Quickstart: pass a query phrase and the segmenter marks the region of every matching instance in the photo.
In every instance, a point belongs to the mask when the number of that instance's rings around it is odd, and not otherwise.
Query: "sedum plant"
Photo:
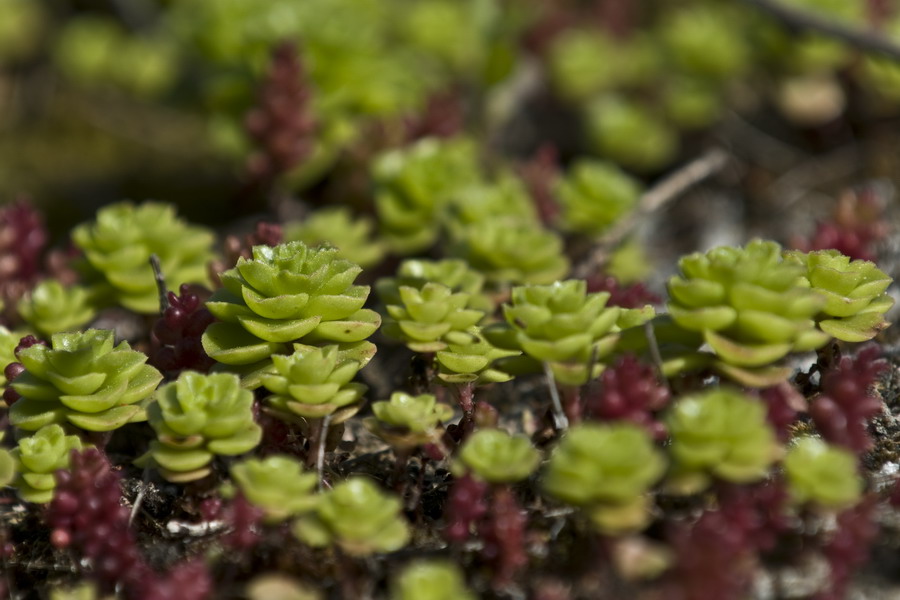
[[[734,483],[749,483],[764,478],[770,467],[778,458],[781,451],[772,427],[768,424],[765,404],[733,388],[721,387],[681,397],[667,413],[665,421],[672,439],[670,451],[674,464],[672,487],[689,493],[705,487],[712,476]]]
[[[219,373],[207,375],[185,370],[175,382],[162,386],[158,391],[155,402],[148,407],[149,422],[157,434],[157,439],[151,443],[149,451],[138,460],[141,466],[152,462],[167,480],[180,483],[201,479],[210,473],[213,458],[218,455],[233,456],[245,453],[258,446],[263,431],[253,418],[253,393],[240,386],[240,381],[235,374]]]
[[[17,309],[21,317],[42,336],[49,336],[55,333],[75,330],[87,323],[95,316],[91,295],[85,287],[77,286],[65,287],[56,280],[48,279],[38,284],[31,293],[27,295],[19,302]]]
[[[185,283],[208,283],[207,264],[212,258],[213,234],[205,228],[190,225],[177,218],[174,207],[167,204],[149,202],[138,206],[130,203],[119,203],[100,209],[94,222],[81,224],[73,230],[72,239],[85,256],[80,266],[84,277],[99,302],[110,305],[119,304],[137,312],[150,314],[159,312],[159,296],[153,271],[149,261],[153,253],[159,258],[162,272],[169,286],[175,288]]]
[[[38,503],[48,503],[52,498],[56,486],[55,471],[68,468],[71,450],[82,450],[81,440],[75,435],[66,435],[62,427],[56,423],[43,427],[31,436],[20,439],[17,447],[10,452],[11,458],[15,461],[16,479],[13,484],[19,497],[24,501]]]
[[[679,260],[680,275],[673,276],[668,283],[669,296],[668,309],[674,321],[684,329],[700,332],[715,355],[714,368],[741,384],[756,387],[772,386],[785,378],[791,370],[773,365],[792,351],[808,351],[819,347],[828,341],[829,335],[816,328],[813,318],[825,304],[825,299],[805,283],[802,266],[782,259],[780,246],[774,242],[755,240],[743,248],[719,247],[704,254],[696,253]]]
[[[892,282],[891,278],[870,261],[854,260],[836,250],[821,250],[807,253],[792,251],[785,253],[787,261],[801,264],[806,269],[805,278],[811,288],[825,298],[825,302],[816,318],[819,328],[832,337],[849,342],[862,342],[873,338],[879,332],[889,326],[883,315],[893,306],[894,299],[885,292]]]
[[[798,504],[810,503],[830,509],[844,509],[856,504],[861,497],[863,482],[857,471],[857,458],[852,452],[811,436],[804,436],[791,446],[784,459],[784,469],[787,479],[789,492],[793,501]]]
[[[399,254],[410,254],[426,249],[436,240],[440,230],[440,217],[455,193],[482,180],[475,145],[471,140],[463,138],[444,140],[426,138],[408,147],[389,151],[375,160],[372,173],[376,186],[376,210],[382,226],[382,232],[390,247]]]
[[[397,269],[395,277],[380,278],[374,286],[382,303],[386,305],[403,303],[398,288],[405,286],[421,290],[428,283],[436,283],[450,288],[454,293],[461,292],[470,296],[466,307],[492,314],[494,307],[493,301],[482,292],[485,282],[484,275],[470,267],[464,260],[458,259],[429,260],[419,259],[408,259],[403,261]]]
[[[585,280],[568,280],[541,286],[525,286],[512,288],[511,304],[503,306],[505,319],[514,332],[516,345],[531,359],[550,366],[557,381],[565,385],[581,385],[600,372],[602,365],[596,361],[603,358],[614,348],[618,338],[616,324],[624,309],[608,305],[609,292],[588,293]]]
[[[556,191],[562,210],[562,220],[566,229],[590,235],[597,235],[602,233],[633,209],[637,202],[641,193],[641,186],[639,182],[613,164],[600,161],[583,160],[574,164],[566,175],[557,182]]]
[[[362,557],[377,553],[392,552],[401,548],[409,541],[410,533],[408,525],[401,515],[401,503],[399,499],[383,492],[371,481],[362,477],[353,477],[338,484],[330,491],[322,495],[321,500],[313,513],[300,518],[294,523],[293,532],[297,538],[313,547],[337,546],[348,555]]]
[[[438,369],[438,377],[443,383],[459,385],[472,384],[479,385],[509,381],[513,377],[495,366],[496,361],[517,356],[522,353],[518,350],[503,349],[495,346],[487,340],[478,327],[474,327],[466,331],[452,331],[444,336],[445,348],[436,352],[435,359]]]
[[[386,308],[389,318],[385,320],[383,330],[386,335],[404,341],[409,348],[416,352],[434,352],[448,347],[443,337],[452,331],[464,331],[478,324],[485,316],[485,312],[468,307],[470,296],[463,292],[453,292],[451,288],[438,283],[427,282],[420,288],[402,285],[398,287],[399,302],[395,304],[388,304]]]
[[[439,437],[442,423],[453,417],[453,410],[450,406],[437,402],[433,394],[422,394],[415,396],[402,392],[394,392],[389,400],[372,403],[372,409],[375,416],[365,419],[364,423],[369,430],[396,448],[409,449],[431,442]]]
[[[506,221],[502,219],[491,219],[457,229],[454,243],[451,247],[451,254],[467,261],[470,266],[484,274],[487,279],[496,286],[504,287],[513,284],[548,284],[564,276],[569,268],[569,262],[563,251],[562,241],[557,234],[528,221]]]
[[[613,161],[629,169],[644,172],[658,170],[673,159],[678,149],[678,139],[675,131],[651,109],[642,105],[636,101],[614,96],[600,96],[585,107],[587,134],[592,144],[603,157]]]
[[[358,350],[360,356],[374,354],[374,346],[365,341],[380,325],[380,316],[373,311],[362,308],[369,294],[369,287],[352,284],[362,270],[358,265],[338,257],[338,249],[330,247],[311,248],[302,242],[288,242],[274,247],[254,246],[252,259],[239,259],[236,267],[220,275],[224,288],[215,292],[205,306],[220,321],[209,326],[202,339],[204,349],[213,359],[230,367],[251,371],[270,367],[270,356],[288,351],[292,342],[313,343],[338,343]],[[244,384],[250,387],[259,386],[259,378],[245,379]]]
[[[370,218],[364,217],[355,218],[348,207],[339,206],[315,211],[302,221],[286,223],[283,229],[285,241],[300,241],[310,246],[329,244],[339,249],[338,257],[358,264],[364,269],[378,264],[385,255],[385,245],[373,239],[374,223]]]
[[[10,409],[10,420],[13,425],[27,431],[35,431],[48,424],[68,422],[82,429],[101,432],[113,430],[129,422],[146,420],[146,414],[141,402],[147,399],[162,379],[162,375],[153,367],[145,364],[148,356],[132,349],[126,341],[114,346],[114,331],[90,329],[84,332],[54,334],[51,338],[51,345],[35,344],[18,352],[18,359],[26,369],[10,385],[21,397]]]
[[[275,372],[263,375],[262,384],[272,394],[265,399],[267,411],[287,422],[303,422],[309,419],[321,419],[328,416],[334,424],[342,422],[357,413],[364,399],[363,395],[367,389],[365,385],[351,381],[361,367],[361,362],[342,353],[336,344],[321,348],[296,344],[294,353],[290,355],[276,355],[272,356]]]
[[[291,457],[282,455],[273,455],[262,459],[250,458],[235,464],[230,468],[230,474],[237,488],[251,504],[263,510],[265,523],[274,524],[314,510],[318,500],[315,491],[318,479],[314,473],[305,472],[301,464]],[[232,488],[225,491],[229,495],[236,491]]]
[[[629,423],[605,425],[591,423],[576,425],[569,430],[552,453],[541,483],[543,490],[552,497],[584,509],[594,525],[604,533],[615,534],[642,529],[650,520],[648,491],[663,475],[666,463],[664,456],[654,445],[651,436],[642,428]]]
[[[514,436],[498,429],[484,429],[475,432],[468,438],[460,450],[454,469],[458,474],[470,473],[482,480],[492,484],[510,484],[526,479],[537,467],[541,459],[540,453],[534,448],[529,439],[523,436]]]
[[[419,560],[406,567],[394,581],[392,585],[391,600],[475,600],[475,596],[467,587],[463,576],[459,569],[453,564],[436,560]]]

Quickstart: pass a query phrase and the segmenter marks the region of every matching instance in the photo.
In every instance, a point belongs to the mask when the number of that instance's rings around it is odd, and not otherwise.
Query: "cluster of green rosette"
[[[0,453],[0,481],[13,484],[24,501],[47,502],[53,495],[55,470],[67,467],[70,451],[85,446],[86,432],[104,432],[147,419],[156,436],[137,464],[155,470],[168,481],[183,484],[203,479],[230,466],[219,458],[251,454],[263,437],[254,406],[310,437],[330,424],[341,424],[362,409],[367,387],[353,380],[376,352],[368,338],[380,327],[382,316],[366,307],[370,288],[354,283],[363,269],[334,246],[291,241],[272,247],[260,245],[221,276],[222,285],[205,304],[217,320],[203,333],[203,347],[217,363],[210,374],[186,371],[160,387],[163,375],[146,363],[147,357],[104,330],[53,334],[49,345],[36,344],[13,353],[18,335],[2,331],[7,362],[20,361],[25,369],[10,384],[21,397],[8,412],[21,435],[16,448]],[[570,392],[593,382],[614,358],[646,343],[648,330],[657,333],[665,375],[708,369],[747,388],[782,382],[790,370],[782,362],[789,354],[817,349],[832,338],[852,342],[870,339],[886,326],[890,278],[868,261],[853,261],[833,251],[783,252],[776,243],[755,241],[742,248],[721,248],[683,258],[669,284],[668,314],[656,316],[653,306],[630,309],[609,305],[609,292],[589,292],[584,280],[559,280],[502,287],[490,269],[459,259],[402,261],[395,276],[375,283],[385,311],[383,333],[428,358],[434,380],[467,391],[527,373],[546,373],[551,384]],[[680,394],[661,416],[669,438],[662,446],[643,428],[624,422],[575,422],[546,454],[526,438],[481,422],[456,448],[447,448],[444,427],[455,411],[431,394],[396,393],[374,404],[364,426],[405,457],[430,444],[450,454],[452,475],[472,477],[498,489],[533,480],[548,498],[577,507],[595,529],[610,536],[643,530],[653,520],[653,492],[699,493],[718,481],[744,485],[765,480],[780,463],[795,505],[836,510],[855,504],[864,489],[853,454],[815,438],[801,437],[785,448],[769,425],[764,404],[743,390],[725,384]],[[412,537],[399,500],[364,477],[351,477],[322,492],[319,477],[290,456],[249,456],[231,462],[225,496],[240,495],[262,511],[265,525],[285,524],[297,539],[311,547],[333,547],[352,557],[400,550]],[[102,294],[131,294],[130,308],[149,307],[136,299],[149,289],[120,285],[143,277],[118,248],[110,247],[112,259],[91,291],[44,284],[19,309],[40,331],[54,331],[48,307],[54,298],[68,298],[61,328],[89,319]],[[591,178],[618,178],[621,173],[578,171],[564,184],[570,229],[594,235],[607,226],[578,195],[591,195]],[[459,574],[443,565],[416,565],[395,582],[394,596],[404,598],[429,581],[442,582],[460,598],[469,595]],[[389,204],[415,197],[416,178],[410,173],[393,180]],[[616,205],[627,211],[638,191],[622,180]],[[95,249],[84,259],[99,265],[104,227],[92,227]],[[466,202],[447,199],[465,219]],[[169,257],[175,271],[192,261]],[[296,236],[315,238],[313,226]]]
[[[214,237],[210,230],[188,224],[176,216],[174,207],[168,204],[148,202],[137,206],[126,202],[105,207],[99,211],[95,221],[77,226],[72,233],[72,240],[84,255],[79,267],[82,275],[93,295],[102,306],[120,305],[139,313],[156,314],[159,310],[159,292],[149,259],[152,254],[157,257],[169,287],[176,290],[183,283],[208,283],[207,265],[213,257],[212,248]]]
[[[127,342],[114,343],[114,332],[106,330],[88,330],[82,333],[60,333],[52,336],[50,345],[36,344],[18,352],[17,357],[26,370],[13,381],[12,386],[21,397],[9,410],[10,423],[22,430],[33,431],[54,423],[68,423],[84,430],[101,432],[113,430],[127,423],[146,420],[146,413],[143,403],[154,391],[163,377],[154,367],[145,364],[148,357],[140,351],[132,350]]]
[[[882,316],[894,302],[885,292],[891,280],[871,262],[850,259],[834,251],[783,252],[777,243],[757,240],[742,248],[723,247],[685,257],[679,261],[680,273],[669,280],[669,313],[677,325],[686,330],[700,333],[712,352],[712,365],[724,375],[744,385],[763,387],[785,379],[791,370],[776,363],[792,352],[803,352],[821,347],[833,337],[843,341],[857,342],[870,339],[888,324]]]
[[[301,242],[290,242],[273,247],[254,246],[252,259],[239,259],[236,266],[221,275],[222,286],[205,305],[218,320],[207,329],[203,336],[203,345],[207,353],[218,362],[243,374],[271,369],[271,355],[286,353],[294,342],[303,344],[335,343],[361,357],[374,353],[373,345],[365,341],[379,326],[382,318],[374,311],[363,308],[369,293],[369,286],[353,285],[362,268],[346,259],[338,259],[338,249],[329,247],[309,247]],[[257,378],[252,381],[256,387],[262,382]]]

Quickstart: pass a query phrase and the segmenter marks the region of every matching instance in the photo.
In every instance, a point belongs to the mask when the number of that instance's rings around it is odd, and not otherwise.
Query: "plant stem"
[[[554,421],[555,428],[559,431],[563,431],[567,430],[569,423],[568,419],[563,409],[559,394],[553,373],[549,363],[545,362],[543,365],[549,391],[551,397]]]
[[[316,459],[315,465],[318,478],[318,487],[321,492],[323,485],[323,473],[326,444],[327,437],[332,415],[328,414],[321,420],[318,434],[318,438],[315,455]]]

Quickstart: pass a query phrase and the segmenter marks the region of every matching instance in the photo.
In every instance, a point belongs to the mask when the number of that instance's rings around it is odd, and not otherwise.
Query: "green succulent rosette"
[[[744,385],[758,387],[773,385],[786,378],[791,369],[774,364],[791,352],[804,352],[820,347],[828,341],[829,335],[816,328],[814,318],[825,304],[825,298],[805,282],[802,265],[782,260],[780,245],[770,241],[754,240],[744,248],[720,247],[703,254],[697,253],[681,258],[679,264],[681,274],[672,277],[668,283],[669,298],[668,309],[673,320],[682,328],[701,333],[716,357],[712,364],[719,372]]]
[[[318,502],[318,498],[315,493],[318,479],[315,473],[305,472],[301,464],[291,457],[282,455],[273,455],[262,459],[250,458],[234,464],[230,469],[231,476],[237,488],[251,504],[263,510],[265,523],[274,524],[314,510]],[[232,495],[235,488],[226,488],[225,495]]]
[[[747,17],[730,6],[729,5],[696,5],[668,12],[660,24],[660,34],[668,56],[679,70],[692,76],[722,83],[741,74],[749,65],[752,54],[747,40],[735,31],[740,31],[740,22]]]
[[[141,466],[152,462],[167,480],[180,483],[201,479],[211,473],[211,463],[216,455],[235,456],[252,450],[261,440],[262,430],[253,417],[253,393],[241,387],[239,378],[235,374],[223,373],[207,374],[185,371],[173,382],[160,387],[156,395],[156,401],[148,407],[149,422],[157,434],[157,440],[151,442],[150,450],[136,462]]]
[[[605,425],[586,423],[571,427],[553,451],[541,481],[542,489],[552,497],[586,510],[593,523],[604,533],[617,534],[642,529],[650,520],[648,491],[662,476],[666,467],[666,459],[643,428],[627,423]]]
[[[463,576],[458,567],[450,563],[436,560],[420,560],[406,567],[393,583],[391,590],[391,600],[475,600],[476,596],[467,587]]]
[[[494,219],[473,224],[456,230],[450,251],[453,256],[466,260],[471,267],[482,273],[493,285],[501,287],[518,284],[548,284],[564,276],[569,271],[569,262],[563,251],[562,239],[556,234],[533,223],[514,220]]]
[[[488,220],[497,219],[505,219],[534,224],[539,223],[534,203],[522,180],[505,171],[496,180],[460,189],[452,195],[449,210],[450,223],[448,227],[453,230],[465,227]]]
[[[377,436],[393,446],[400,448],[413,448],[433,441],[440,435],[442,422],[452,418],[454,410],[449,406],[438,402],[433,394],[422,394],[415,396],[402,392],[394,392],[389,400],[376,402],[372,406],[374,417],[365,418],[364,425]]]
[[[94,222],[79,225],[72,231],[72,239],[85,256],[79,267],[98,302],[111,305],[120,304],[136,312],[150,314],[159,313],[159,295],[153,270],[149,261],[153,253],[159,258],[162,272],[169,287],[175,289],[186,283],[208,284],[207,266],[212,257],[213,234],[205,228],[190,225],[177,218],[173,205],[149,202],[138,206],[128,203],[116,204],[100,209]]]
[[[615,96],[600,96],[585,107],[585,114],[587,134],[592,145],[602,156],[632,170],[644,172],[658,170],[674,159],[679,145],[677,134],[666,121],[657,116],[656,111],[644,106],[638,101]]]
[[[410,538],[410,528],[401,515],[402,507],[399,499],[383,492],[371,481],[362,477],[354,477],[336,485],[332,490],[323,495],[314,513],[300,518],[294,524],[292,531],[299,540],[315,547],[336,545],[348,555],[363,557],[378,553],[392,552],[404,547]]]
[[[399,291],[400,286],[412,287],[420,290],[428,283],[436,283],[450,288],[454,293],[461,292],[469,295],[467,308],[479,310],[491,314],[494,309],[494,304],[488,296],[482,293],[485,281],[484,275],[470,268],[466,261],[459,259],[427,260],[420,259],[407,259],[400,264],[395,277],[387,277],[379,279],[374,286],[382,303],[386,305],[403,303]]]
[[[587,293],[586,281],[582,280],[569,280],[543,286],[525,286],[512,288],[511,304],[503,307],[505,319],[514,336],[514,342],[532,362],[549,364],[557,381],[565,385],[582,385],[602,371],[603,365],[600,361],[612,351],[619,337],[617,323],[624,311],[619,307],[607,306],[609,292]],[[508,347],[493,338],[500,347]]]
[[[653,39],[635,32],[627,39],[614,39],[604,30],[597,28],[573,28],[560,32],[549,45],[547,58],[550,78],[557,92],[565,99],[581,103],[589,100],[599,92],[648,83],[658,76],[660,54]]]
[[[52,498],[56,486],[55,471],[69,467],[70,454],[73,449],[82,450],[81,440],[75,435],[67,436],[60,425],[52,424],[41,428],[31,436],[20,439],[17,447],[10,452],[10,456],[15,462],[16,479],[13,485],[22,500],[35,503],[48,503]]]
[[[664,418],[672,439],[670,451],[674,464],[671,486],[673,490],[691,493],[705,487],[712,476],[734,483],[749,483],[764,478],[781,453],[775,434],[767,421],[765,404],[733,388],[723,387],[680,397]]]
[[[804,435],[789,448],[783,462],[789,492],[793,502],[800,504],[810,503],[829,509],[844,509],[856,504],[861,497],[863,482],[858,472],[857,457],[847,450],[827,443],[820,439]]]
[[[289,422],[302,422],[307,419],[320,419],[330,415],[333,423],[341,423],[358,412],[364,400],[365,385],[351,381],[362,366],[361,362],[342,352],[336,344],[323,347],[305,346],[297,344],[293,355],[276,355],[272,357],[275,372],[264,374],[261,381],[263,386],[272,394],[265,399],[266,410],[280,419]]]
[[[202,338],[203,347],[212,358],[225,365],[249,372],[266,368],[272,355],[288,352],[293,341],[306,344],[339,343],[344,350],[354,349],[359,357],[374,355],[374,347],[365,340],[380,326],[381,318],[376,312],[362,308],[369,294],[369,286],[352,285],[361,270],[358,265],[338,257],[338,249],[330,247],[312,248],[301,242],[290,242],[273,247],[254,246],[252,259],[239,259],[237,266],[220,275],[224,288],[215,292],[205,305],[219,321],[209,326]],[[257,378],[253,380],[245,379],[244,385],[255,388],[260,383]]]
[[[592,235],[598,235],[602,233],[632,210],[636,204],[642,192],[640,183],[613,164],[595,160],[582,160],[575,163],[566,175],[556,183],[556,194],[562,209],[562,223],[567,230]]]
[[[96,314],[91,295],[85,287],[77,286],[65,287],[56,280],[49,279],[38,284],[31,293],[25,296],[19,303],[17,307],[19,314],[29,325],[43,336],[49,336],[55,333],[75,330],[89,322]]]
[[[22,430],[35,431],[49,424],[68,422],[82,429],[93,431],[111,431],[127,423],[146,420],[146,413],[142,405],[163,378],[155,368],[145,364],[148,356],[132,349],[126,341],[114,346],[114,331],[90,329],[84,332],[53,334],[50,346],[36,344],[19,352],[18,359],[26,369],[10,384],[22,396],[9,410],[11,423]]]
[[[386,249],[382,243],[373,239],[374,221],[367,217],[354,218],[349,208],[344,206],[339,206],[317,210],[301,221],[286,223],[283,228],[285,241],[300,241],[310,246],[329,244],[339,249],[338,257],[355,263],[364,269],[378,264],[384,256]]]
[[[402,341],[414,352],[435,352],[448,347],[442,338],[452,331],[464,331],[478,324],[485,316],[484,311],[468,308],[470,296],[463,292],[454,292],[448,287],[438,283],[427,282],[420,288],[405,286],[398,286],[399,304],[388,304],[385,308],[389,317],[384,322],[383,332],[388,336]]]
[[[483,180],[474,143],[464,138],[445,140],[427,138],[408,147],[389,151],[375,159],[372,175],[376,185],[376,209],[382,228],[382,234],[395,252],[402,254],[411,254],[425,249],[436,241],[441,225],[441,215],[456,192]]]
[[[465,331],[451,331],[444,336],[445,348],[436,352],[435,361],[438,367],[438,378],[443,382],[449,384],[461,384],[474,383],[478,385],[506,382],[512,379],[512,375],[495,366],[495,362],[521,355],[521,350],[499,348],[487,340],[479,328],[475,327]]]
[[[834,338],[849,342],[861,342],[871,339],[891,324],[883,316],[894,304],[893,298],[885,292],[893,280],[872,262],[863,260],[852,260],[836,250],[821,250],[807,253],[796,251],[785,252],[786,261],[803,265],[806,269],[805,278],[812,290],[825,297],[825,303],[815,318],[820,329]]]
[[[528,438],[523,436],[515,436],[498,429],[484,429],[475,432],[467,439],[460,450],[453,469],[456,474],[469,473],[491,484],[505,484],[514,483],[524,480],[534,472],[541,460],[541,455]]]

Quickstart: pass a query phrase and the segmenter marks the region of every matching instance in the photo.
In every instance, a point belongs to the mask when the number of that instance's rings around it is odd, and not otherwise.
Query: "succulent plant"
[[[566,385],[581,385],[603,370],[600,361],[612,350],[618,338],[616,324],[622,312],[622,308],[605,306],[610,293],[587,293],[585,280],[568,280],[542,286],[525,286],[513,288],[511,305],[504,305],[504,313],[507,323],[515,333],[515,343],[533,360],[550,365],[557,380]]]
[[[635,206],[641,193],[641,186],[638,181],[627,174],[613,164],[599,161],[581,160],[573,165],[566,176],[559,180],[556,187],[556,194],[562,206],[562,221],[567,230],[593,235],[602,233],[626,214]]]
[[[452,196],[448,211],[449,221],[448,227],[452,231],[472,225],[486,220],[501,219],[533,224],[538,224],[538,218],[533,201],[523,181],[510,173],[504,171],[495,180],[459,189]]]
[[[389,318],[385,320],[383,330],[386,335],[404,341],[409,348],[417,352],[434,352],[446,348],[447,344],[443,340],[444,336],[452,331],[464,331],[479,323],[485,316],[484,311],[468,308],[470,296],[463,292],[454,292],[448,287],[438,283],[427,282],[420,288],[399,285],[398,291],[400,302],[396,304],[388,304],[386,308]]]
[[[435,560],[419,560],[406,567],[392,584],[391,600],[475,600],[475,596],[467,587],[463,576],[459,569],[453,564]]]
[[[19,314],[28,324],[42,335],[49,336],[56,333],[74,330],[89,322],[95,315],[90,294],[87,289],[79,286],[64,287],[59,281],[48,279],[38,284],[31,293],[26,295],[19,303],[17,307]]]
[[[99,302],[122,305],[137,312],[150,314],[159,312],[159,297],[155,277],[149,261],[151,254],[158,256],[163,274],[169,287],[176,288],[183,283],[208,283],[207,264],[212,258],[213,234],[205,228],[190,225],[177,218],[173,206],[160,203],[147,203],[137,206],[130,203],[120,203],[102,208],[97,214],[96,221],[79,225],[72,231],[72,239],[85,255],[80,267]]]
[[[398,290],[402,286],[412,287],[420,290],[428,283],[437,283],[449,288],[454,292],[462,292],[470,296],[466,307],[492,313],[495,306],[490,298],[482,293],[485,280],[484,275],[470,267],[464,260],[458,259],[428,260],[418,259],[406,259],[398,267],[395,277],[380,278],[375,285],[378,296],[383,304],[402,304],[402,299]]]
[[[743,248],[720,247],[703,254],[697,253],[681,258],[679,264],[681,275],[672,276],[668,284],[670,299],[668,303],[669,314],[680,327],[701,333],[717,358],[713,364],[720,372],[744,385],[759,387],[773,385],[786,378],[791,370],[772,365],[793,351],[808,351],[819,347],[828,341],[829,336],[816,328],[813,318],[824,305],[825,299],[805,283],[801,265],[782,260],[780,247],[775,242],[755,240]]]
[[[273,394],[266,398],[266,410],[281,419],[292,423],[308,419],[319,419],[331,414],[333,423],[340,423],[355,414],[361,406],[366,385],[350,382],[361,367],[360,361],[350,358],[335,345],[330,345],[323,348],[296,344],[293,355],[272,355],[275,373],[262,375],[262,385]]]
[[[662,101],[667,115],[679,128],[693,130],[709,127],[719,118],[725,107],[723,92],[710,82],[693,78],[675,78],[668,82],[664,90]]]
[[[50,346],[35,344],[18,352],[18,359],[26,369],[12,382],[12,387],[21,397],[10,409],[10,422],[18,428],[33,432],[48,424],[68,422],[87,431],[110,431],[130,422],[147,420],[142,403],[153,391],[163,377],[155,368],[145,364],[147,356],[133,349],[124,341],[114,347],[114,331],[90,329],[84,332],[53,334]]]
[[[793,501],[799,504],[811,503],[830,509],[842,509],[852,506],[861,498],[863,483],[857,469],[857,458],[853,453],[845,449],[827,443],[820,439],[808,436],[804,436],[795,442],[789,449],[784,459],[784,468]]]
[[[386,252],[382,243],[372,239],[375,223],[368,217],[354,218],[348,207],[339,206],[315,211],[301,221],[286,223],[284,227],[284,241],[302,241],[310,247],[326,243],[339,249],[338,257],[358,264],[365,269],[380,262]]]
[[[812,289],[825,297],[826,301],[816,318],[819,328],[827,334],[843,341],[860,342],[871,339],[879,332],[891,324],[884,319],[884,313],[894,305],[894,299],[885,292],[892,282],[891,278],[870,261],[852,260],[836,250],[822,250],[807,253],[791,251],[785,253],[786,261],[802,264],[806,269],[805,277]]]
[[[716,5],[691,5],[686,8],[669,12],[661,24],[661,35],[668,55],[679,69],[691,75],[720,82],[739,75],[749,64],[750,50],[747,40],[736,32],[735,24],[744,17],[730,6]]]
[[[443,141],[427,137],[408,148],[389,151],[375,160],[373,171],[376,187],[376,209],[383,228],[383,234],[394,251],[403,254],[409,254],[425,249],[435,241],[440,229],[439,217],[455,192],[482,181],[474,143],[464,138]]]
[[[479,328],[474,327],[466,331],[451,331],[444,336],[445,348],[436,352],[435,359],[438,366],[438,378],[445,383],[454,384],[474,383],[479,384],[497,383],[509,381],[513,376],[495,367],[494,363],[499,360],[520,355],[522,351],[498,348],[486,339]]]
[[[253,260],[239,259],[236,267],[221,274],[223,288],[216,291],[207,303],[207,309],[221,321],[209,326],[203,336],[203,346],[211,357],[226,365],[250,369],[264,367],[272,354],[288,352],[291,342],[313,343],[334,342],[360,350],[360,357],[375,348],[365,340],[380,326],[380,316],[373,311],[362,308],[369,293],[369,286],[352,285],[362,268],[347,260],[337,258],[338,250],[330,247],[311,248],[300,242],[290,242],[273,247],[257,246],[253,247]],[[253,387],[259,383],[245,380],[244,384]]]
[[[319,499],[314,494],[318,479],[315,473],[304,472],[302,465],[291,457],[282,455],[274,455],[261,459],[251,458],[232,465],[230,471],[233,480],[239,490],[250,503],[264,511],[264,520],[268,523],[278,523],[295,516],[307,513],[314,509]],[[226,490],[229,495],[234,491]]]
[[[149,451],[139,460],[141,465],[152,462],[167,480],[180,483],[203,478],[211,472],[211,462],[216,455],[232,456],[245,453],[257,446],[261,440],[262,430],[253,417],[253,393],[241,387],[239,378],[235,374],[221,373],[206,375],[186,370],[173,382],[159,388],[155,402],[148,407],[149,423],[157,433],[157,440],[152,442]]]
[[[433,441],[440,431],[440,424],[453,416],[453,410],[450,406],[437,402],[433,394],[422,394],[415,396],[402,392],[394,392],[388,401],[373,402],[372,409],[375,417],[367,418],[364,422],[368,429],[395,447],[408,448],[417,446]]]
[[[636,102],[617,97],[599,97],[586,107],[586,127],[593,146],[605,157],[627,168],[642,171],[652,171],[660,168],[673,159],[678,147],[678,139],[674,131],[651,110]]]
[[[694,491],[707,485],[710,475],[735,483],[748,483],[764,478],[770,467],[779,457],[781,451],[775,433],[767,421],[765,404],[733,388],[723,387],[680,397],[664,418],[672,439],[670,450],[675,467],[673,489],[681,488],[685,491]]]
[[[513,436],[499,429],[482,429],[472,434],[460,449],[457,462],[454,466],[454,470],[459,473],[470,472],[476,477],[493,484],[515,483],[528,477],[537,467],[541,459],[539,451],[533,447],[529,439],[523,436]]]
[[[66,435],[61,425],[53,424],[41,428],[33,435],[20,439],[17,446],[10,454],[16,465],[17,477],[14,485],[20,498],[28,502],[47,503],[52,499],[56,483],[54,476],[57,469],[66,469],[69,465],[70,454],[73,449],[82,450],[81,440],[75,435]]]
[[[382,492],[372,481],[362,477],[353,477],[340,483],[321,497],[321,501],[313,514],[298,518],[293,527],[294,536],[313,547],[322,547],[335,544],[344,552],[352,556],[366,556],[376,553],[391,552],[402,548],[410,538],[409,527],[401,515],[401,500]]]
[[[602,532],[615,533],[643,528],[649,520],[647,491],[662,477],[666,464],[665,456],[654,446],[651,436],[642,428],[628,423],[618,423],[613,425],[582,424],[572,427],[553,451],[542,479],[542,488],[550,496],[585,509],[593,522]]]
[[[480,222],[459,230],[450,251],[454,256],[465,259],[471,267],[483,273],[487,279],[496,285],[504,286],[512,284],[548,284],[565,275],[569,268],[568,260],[563,252],[562,241],[555,233],[528,222],[516,221],[505,221],[501,219]]]

